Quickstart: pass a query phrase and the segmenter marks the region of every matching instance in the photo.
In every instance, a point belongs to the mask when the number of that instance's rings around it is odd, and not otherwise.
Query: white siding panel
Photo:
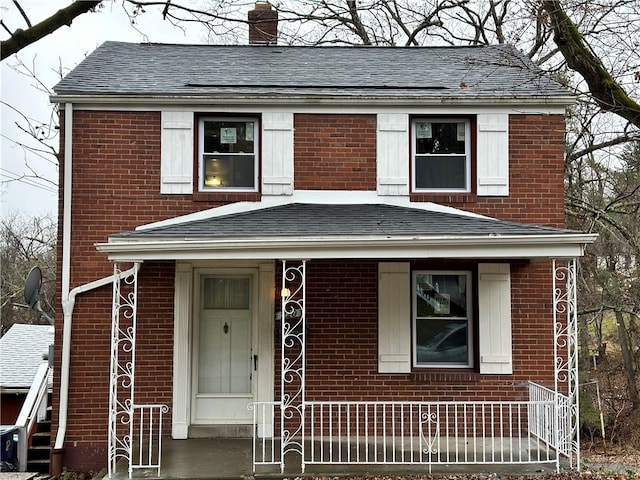
[[[409,194],[409,135],[408,131],[409,125],[409,119],[408,114],[377,114],[377,191],[379,195],[404,196]]]
[[[274,298],[273,293],[275,289],[274,265],[272,262],[259,265],[259,290],[256,350],[258,356],[257,367],[257,377],[255,399],[259,402],[272,402],[274,398],[274,321],[273,313],[274,309]],[[258,438],[271,438],[274,434],[273,416],[272,410],[263,416],[263,411],[258,408],[257,415]]]
[[[478,285],[479,305],[479,338],[480,374],[512,374],[512,342],[510,264],[489,264],[479,263],[478,268],[479,281]]]
[[[379,271],[378,284],[379,288],[378,301],[379,306],[378,319],[378,364],[380,373],[409,373],[411,369],[411,320],[410,303],[411,299],[410,282],[410,264],[405,262],[384,262],[379,264]]]
[[[262,191],[263,195],[293,195],[294,156],[294,141],[293,112],[265,112],[262,116]]]
[[[194,146],[194,112],[180,111],[173,112],[163,111],[161,115],[162,130],[161,137],[161,179],[160,194],[191,194],[193,190]]]
[[[478,114],[477,119],[477,195],[482,196],[507,196],[509,192],[509,134],[508,129],[509,115],[505,113],[497,114]]]
[[[172,433],[172,439],[188,439],[188,430],[190,422],[190,386],[191,344],[191,333],[192,289],[193,273],[191,264],[177,262],[175,270],[174,301],[174,315],[173,384]]]

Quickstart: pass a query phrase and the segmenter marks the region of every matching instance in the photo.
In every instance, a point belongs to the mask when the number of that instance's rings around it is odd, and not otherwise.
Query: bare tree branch
[[[63,26],[70,26],[74,19],[83,14],[92,10],[101,3],[101,0],[84,1],[77,1],[64,8],[59,10],[53,15],[33,26],[29,26],[28,30],[18,29],[14,31],[9,39],[0,42],[0,60],[4,60],[25,47],[39,40],[52,33]]]
[[[20,13],[28,27],[31,28],[32,26],[31,22],[24,10],[20,4],[17,0],[13,0],[13,2],[15,6]]]
[[[577,151],[572,152],[571,154],[567,156],[567,162],[575,161],[576,159],[610,147],[626,144],[627,142],[640,141],[640,134],[628,134],[627,133],[600,143],[596,143]]]
[[[586,82],[592,95],[602,109],[615,113],[640,128],[640,104],[633,100],[614,78],[587,44],[576,26],[562,8],[559,0],[543,0],[543,5],[551,20],[554,33],[554,41],[558,46],[569,67],[580,74]]]

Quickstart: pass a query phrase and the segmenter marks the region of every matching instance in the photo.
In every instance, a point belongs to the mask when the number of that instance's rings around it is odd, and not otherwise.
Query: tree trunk
[[[622,312],[616,311],[615,314],[617,325],[618,335],[622,356],[626,379],[627,379],[627,388],[630,399],[632,403],[632,409],[635,410],[640,409],[640,397],[637,384],[637,378],[636,371],[629,342],[629,333],[626,327],[624,316]]]
[[[590,92],[598,104],[603,110],[612,112],[627,120],[636,126],[640,128],[640,107],[611,75],[600,60],[587,45],[577,27],[571,20],[562,8],[560,0],[543,0],[543,5],[551,20],[554,36],[554,41],[571,69],[579,73],[587,83]]]

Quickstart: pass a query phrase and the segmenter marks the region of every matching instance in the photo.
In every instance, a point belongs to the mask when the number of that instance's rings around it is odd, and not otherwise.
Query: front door
[[[192,381],[192,424],[250,424],[252,417],[247,405],[254,400],[254,359],[252,351],[253,311],[253,299],[254,277],[250,274],[215,274],[199,274],[199,296],[197,313],[194,325],[194,331]]]

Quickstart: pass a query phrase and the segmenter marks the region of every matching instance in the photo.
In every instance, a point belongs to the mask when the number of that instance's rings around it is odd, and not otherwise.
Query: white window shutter
[[[293,195],[294,156],[294,141],[293,112],[265,112],[262,117],[262,195]]]
[[[510,275],[510,264],[492,264],[480,263],[478,267],[479,325],[479,342],[480,374],[511,374],[513,369],[512,364],[511,294]]]
[[[161,179],[160,194],[191,194],[193,190],[194,150],[194,113],[186,111],[163,111],[161,115]]]
[[[478,114],[477,119],[477,195],[482,196],[509,196],[509,115],[505,113],[498,114]]]
[[[377,189],[378,195],[405,196],[409,194],[409,158],[410,154],[409,143],[409,119],[408,114],[378,114],[377,119]]]
[[[378,287],[378,369],[380,373],[409,373],[411,369],[411,313],[410,309],[411,293],[410,265],[406,262],[380,262],[379,266]]]

